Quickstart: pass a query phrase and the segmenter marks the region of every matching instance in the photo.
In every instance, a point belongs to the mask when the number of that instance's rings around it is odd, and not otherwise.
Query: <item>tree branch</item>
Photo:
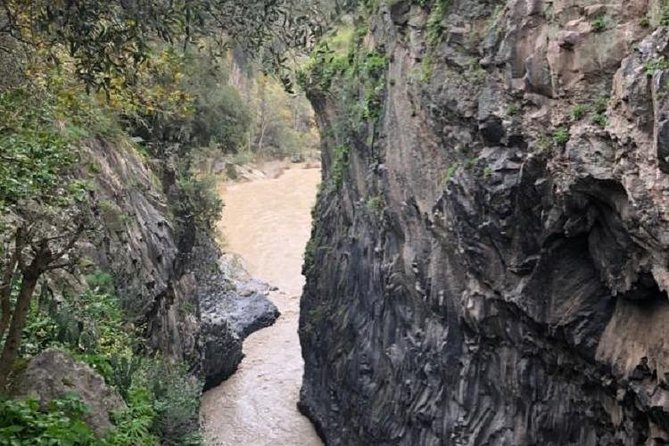
[[[75,231],[71,236],[69,240],[63,249],[51,255],[51,263],[58,260],[71,250],[79,239],[82,233],[85,231],[86,227],[84,224],[80,224]]]

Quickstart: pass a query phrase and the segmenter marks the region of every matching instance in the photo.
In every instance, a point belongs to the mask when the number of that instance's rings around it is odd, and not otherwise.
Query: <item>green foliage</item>
[[[592,117],[592,122],[598,126],[602,128],[605,128],[608,124],[608,120],[607,116],[603,113],[595,113]]]
[[[593,107],[594,113],[591,119],[593,123],[600,127],[605,128],[608,124],[608,119],[606,113],[608,106],[609,98],[606,96],[599,96],[594,102]]]
[[[39,402],[31,399],[25,400],[14,400],[0,397],[0,446],[35,446],[46,445],[92,446],[97,444],[94,434],[88,425],[82,420],[87,410],[86,406],[75,396],[70,395],[62,398],[52,400],[46,408],[41,408]]]
[[[35,355],[50,347],[58,347],[68,350],[78,359],[88,364],[101,374],[107,383],[115,387],[124,399],[128,400],[133,375],[139,370],[141,359],[134,352],[139,336],[134,327],[126,322],[118,300],[114,294],[110,276],[99,272],[86,277],[90,288],[79,296],[70,296],[58,302],[43,297],[32,307],[25,332],[22,353],[27,356]]]
[[[326,92],[330,90],[333,80],[336,76],[345,72],[349,66],[349,62],[348,55],[339,49],[335,50],[331,48],[328,41],[324,39],[312,52],[309,59],[299,71],[298,69],[297,78],[298,82],[303,89],[307,91],[316,91]],[[350,35],[345,29],[344,35]]]
[[[486,166],[484,169],[483,174],[486,179],[491,177],[493,173],[493,169],[489,166]]]
[[[385,207],[385,202],[384,198],[380,195],[369,197],[366,203],[366,207],[370,213],[380,219],[383,215],[383,211]]]
[[[198,429],[199,398],[201,394],[202,383],[189,375],[185,366],[177,364],[170,364],[164,361],[154,360],[149,362],[145,370],[142,386],[148,389],[152,397],[155,414],[151,430],[161,439],[161,444],[167,446],[195,446],[201,444]]]
[[[663,1],[663,6],[661,12],[659,23],[661,26],[665,26],[665,27],[669,26],[669,2],[665,1]]]
[[[430,45],[433,46],[437,44],[441,38],[443,34],[442,20],[443,20],[448,8],[450,0],[435,0],[427,22],[427,40]]]
[[[196,143],[201,146],[206,146],[213,142],[219,144],[223,151],[229,153],[236,153],[246,142],[248,133],[250,129],[251,120],[250,111],[235,88],[226,85],[211,89],[210,93],[198,95],[195,105],[195,115],[193,119],[193,136]]]
[[[360,25],[353,34],[346,32],[351,38],[347,48],[348,54],[344,53],[340,43],[336,52],[331,50],[329,44],[332,36],[320,43],[322,48],[328,49],[329,53],[317,52],[312,55],[310,60],[303,68],[301,76],[302,85],[310,96],[332,94],[338,97],[338,111],[332,126],[332,132],[324,136],[332,140],[333,152],[331,175],[332,185],[338,189],[343,183],[350,159],[351,148],[363,141],[372,144],[376,125],[382,116],[387,82],[387,71],[389,60],[384,53],[367,48],[361,43],[366,27]]]
[[[347,146],[339,146],[335,148],[332,168],[331,171],[331,175],[332,181],[336,189],[339,189],[342,185],[349,165],[350,153],[350,148]]]
[[[421,82],[425,83],[429,82],[432,77],[434,70],[434,65],[432,57],[430,55],[426,55],[421,61],[420,72],[420,78]]]
[[[179,365],[171,365],[159,359],[152,359],[140,356],[137,344],[139,335],[133,325],[126,322],[118,300],[113,293],[112,278],[107,274],[98,272],[88,276],[87,281],[91,289],[76,298],[71,297],[58,303],[42,300],[33,308],[26,332],[27,338],[24,344],[24,353],[29,355],[36,354],[47,348],[58,347],[68,350],[77,358],[89,364],[100,373],[108,384],[116,388],[128,405],[128,409],[114,415],[115,428],[101,444],[105,446],[154,446],[159,438],[163,445],[199,445],[197,417],[199,400],[202,383],[189,376],[186,368]]]
[[[367,54],[358,68],[360,78],[365,81],[364,88],[364,108],[362,118],[369,119],[376,121],[380,118],[382,110],[382,100],[385,89],[385,76],[388,60],[386,56],[376,52],[372,52]]]
[[[569,140],[570,136],[569,130],[563,127],[559,127],[554,131],[552,139],[554,144],[559,147],[564,147]]]
[[[574,121],[577,121],[581,119],[585,116],[588,111],[588,107],[586,105],[582,104],[577,104],[572,108],[571,112],[571,116]]]
[[[516,104],[510,104],[507,108],[507,114],[510,116],[514,116],[518,114],[520,112],[521,108]]]
[[[112,420],[116,428],[103,439],[101,446],[154,446],[158,443],[159,437],[154,434],[151,429],[156,417],[156,413],[150,392],[146,389],[135,385],[130,391],[126,400],[128,404],[128,408],[113,414]]]
[[[600,16],[596,18],[590,23],[594,32],[599,33],[604,31],[609,28],[610,24],[609,25],[610,20],[608,17],[604,16]]]
[[[607,96],[601,96],[597,98],[596,98],[593,104],[593,109],[595,113],[599,114],[603,114],[607,111],[608,107],[609,97]]]
[[[65,198],[69,191],[69,184],[63,181],[63,177],[69,172],[76,160],[76,153],[70,148],[67,136],[56,127],[55,108],[53,102],[39,100],[23,89],[0,94],[0,211],[4,205],[17,203],[28,198],[41,202],[59,202]]]
[[[84,0],[63,3],[37,0],[5,2],[0,14],[4,25],[0,31],[0,35],[14,39],[27,47],[41,51],[45,60],[56,66],[62,63],[61,56],[65,50],[72,60],[77,77],[92,90],[115,90],[114,79],[119,79],[123,89],[137,80],[137,73],[147,67],[155,42],[163,42],[181,47],[196,44],[203,37],[219,37],[222,31],[239,45],[254,52],[263,47],[269,66],[279,71],[286,63],[279,53],[287,48],[308,46],[322,25],[310,14],[315,12],[311,4],[298,0],[231,0],[221,1],[203,0],[173,1],[149,0],[129,3],[123,0]]]
[[[644,64],[644,72],[648,77],[652,77],[656,72],[664,71],[669,69],[669,61],[663,56],[656,58],[649,61]]]
[[[444,173],[441,183],[441,187],[445,189],[446,186],[450,181],[453,177],[457,170],[459,166],[459,163],[455,163],[451,165],[450,165]]]
[[[216,178],[209,176],[199,178],[191,173],[185,172],[178,179],[179,198],[174,206],[174,213],[180,232],[187,230],[192,225],[196,228],[205,231],[213,231],[216,223],[219,219],[223,208],[223,203],[218,194],[216,189],[217,183]]]

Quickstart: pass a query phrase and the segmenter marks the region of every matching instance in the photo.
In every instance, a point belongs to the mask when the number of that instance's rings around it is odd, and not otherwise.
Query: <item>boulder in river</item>
[[[202,322],[201,339],[204,353],[203,368],[206,389],[214,387],[234,373],[243,357],[242,350],[243,339],[258,330],[273,324],[280,315],[279,310],[268,298],[271,287],[267,284],[251,278],[239,256],[228,254],[220,257],[216,267],[212,268],[211,278],[199,278],[203,283],[199,301]],[[220,280],[222,274],[227,280]]]

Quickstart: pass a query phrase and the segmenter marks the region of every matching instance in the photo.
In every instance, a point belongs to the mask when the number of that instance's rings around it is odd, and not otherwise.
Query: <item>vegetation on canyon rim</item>
[[[0,399],[0,444],[61,444],[86,445],[199,444],[197,409],[201,383],[190,375],[186,365],[165,360],[143,342],[146,322],[125,296],[117,295],[110,273],[97,269],[77,245],[99,229],[110,206],[96,195],[96,180],[100,167],[88,148],[97,141],[108,141],[138,153],[170,182],[153,178],[171,199],[169,212],[179,240],[196,231],[211,233],[222,207],[209,182],[197,173],[202,161],[220,153],[254,152],[274,156],[293,155],[304,145],[313,145],[315,136],[304,103],[290,99],[282,91],[291,88],[285,51],[309,46],[331,15],[348,6],[346,2],[204,0],[168,2],[157,0],[139,2],[82,0],[77,2],[5,1],[0,4],[0,219],[0,393],[11,389],[14,380],[31,357],[56,346],[93,367],[124,399],[127,409],[113,415],[114,428],[105,438],[97,438],[82,419],[88,409],[76,397],[68,396],[51,401],[46,407],[33,400]],[[244,99],[230,84],[233,49],[258,56],[259,62],[247,66],[256,73]]]

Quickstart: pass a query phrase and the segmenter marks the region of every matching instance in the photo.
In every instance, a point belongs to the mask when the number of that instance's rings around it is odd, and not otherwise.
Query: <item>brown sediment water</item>
[[[226,242],[225,250],[242,256],[253,276],[280,288],[269,296],[283,314],[273,326],[254,333],[244,341],[245,356],[237,372],[225,382],[204,394],[200,411],[206,446],[311,446],[322,445],[312,425],[296,408],[303,370],[303,364],[297,332],[299,312],[299,300],[304,282],[301,270],[304,250],[310,234],[311,222],[311,209],[315,202],[317,188],[320,181],[320,170],[295,166],[277,178],[223,186],[221,190],[225,206],[220,226]]]

